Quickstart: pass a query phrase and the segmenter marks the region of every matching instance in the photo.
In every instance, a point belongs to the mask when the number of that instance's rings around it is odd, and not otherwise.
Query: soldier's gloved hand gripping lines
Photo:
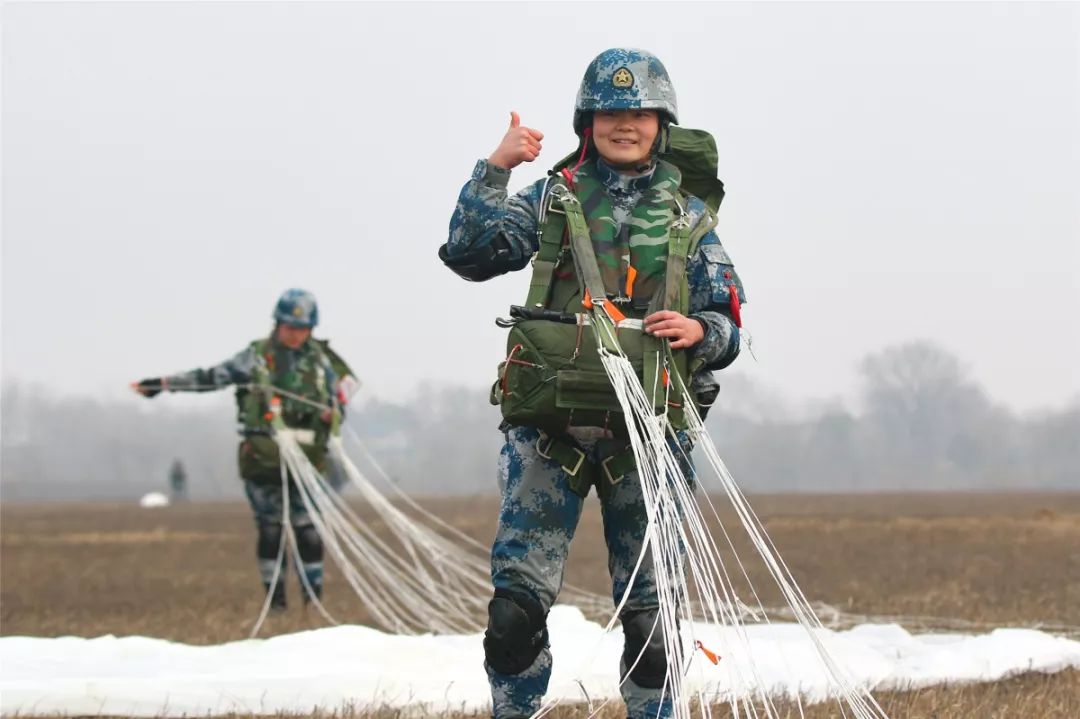
[[[156,396],[166,389],[165,381],[161,378],[146,378],[132,385],[133,390],[148,398],[152,398]]]

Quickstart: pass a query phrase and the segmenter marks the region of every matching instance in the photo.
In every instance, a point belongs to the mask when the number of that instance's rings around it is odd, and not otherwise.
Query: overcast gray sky
[[[217,363],[269,329],[272,303],[286,286],[308,287],[320,298],[324,334],[350,359],[371,393],[390,399],[409,397],[420,379],[487,385],[503,352],[503,333],[491,321],[526,294],[528,271],[475,286],[453,276],[436,259],[459,188],[500,139],[512,108],[547,135],[540,161],[515,171],[510,189],[519,190],[572,147],[571,107],[583,70],[597,52],[617,44],[650,49],[664,60],[677,88],[683,125],[709,129],[717,137],[728,194],[717,229],[745,281],[750,302],[744,314],[759,361],[743,356],[736,365],[756,380],[799,399],[852,394],[857,359],[890,343],[929,337],[964,359],[992,395],[1021,410],[1057,405],[1080,392],[1080,6],[1073,4],[265,4],[8,4],[3,5],[3,378],[50,383],[58,392],[124,397],[128,380]]]

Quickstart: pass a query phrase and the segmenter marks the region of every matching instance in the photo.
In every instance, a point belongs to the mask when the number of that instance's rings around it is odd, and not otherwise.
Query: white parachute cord
[[[640,442],[635,439],[639,433],[647,434],[647,440],[652,449],[658,450],[653,456],[659,455],[660,462],[668,468],[676,471],[676,476],[681,476],[681,470],[674,461],[669,462],[668,457],[674,460],[669,447],[657,440],[663,435],[656,431],[657,425],[651,406],[647,406],[643,391],[639,398],[645,402],[627,401],[634,399],[635,387],[640,388],[640,381],[623,364],[621,372],[617,362],[610,362],[601,352],[605,367],[623,407],[635,452],[638,456]],[[661,545],[666,545],[668,552],[661,548],[654,552],[654,561],[657,567],[657,586],[659,595],[662,600],[672,601],[677,595],[673,588],[665,586],[669,578],[669,567],[680,567],[679,554],[679,546],[670,542],[672,535],[664,532],[657,535]],[[653,477],[650,470],[652,465],[646,458],[638,457],[640,478],[647,502],[658,502],[663,506],[670,506],[673,499],[669,483],[653,485],[658,491],[655,495],[650,491]],[[679,676],[680,669],[669,667],[669,683],[678,715],[688,714],[689,708],[684,693],[680,691],[681,683]],[[703,576],[696,576],[699,591],[704,580],[705,587],[709,586],[711,577],[707,567],[694,568],[700,564],[693,559],[701,543],[686,542],[685,547],[690,561],[688,563],[695,575],[704,572]],[[686,496],[678,497],[678,503],[689,510],[688,515],[692,535],[698,537],[698,542],[705,542],[712,539],[693,526],[698,523],[694,515],[698,508],[692,497],[687,491]],[[670,620],[672,614],[664,612],[662,607],[661,616],[665,621],[664,626],[669,653],[669,665],[673,656],[677,657],[681,649],[680,643],[669,638],[677,633],[676,626]],[[713,605],[713,620],[717,621],[716,612],[717,605],[727,604],[732,607],[730,615],[736,625],[739,624],[734,602],[730,601],[723,603],[714,601],[705,603]],[[684,397],[684,404],[689,410],[688,414],[697,417],[689,397]],[[859,697],[855,697],[850,703],[855,711],[859,711]],[[716,555],[715,542],[711,542],[712,551],[704,552],[705,556]],[[726,573],[717,572],[722,588],[727,584],[723,579]],[[765,711],[772,716],[772,708],[765,697]],[[764,686],[758,680],[759,698],[763,697]],[[748,713],[756,714],[753,705],[746,705]],[[684,610],[684,616],[690,618],[688,605]],[[697,427],[692,425],[691,429],[700,429],[700,421],[698,417]],[[705,443],[710,444],[711,440],[705,432]],[[657,542],[653,541],[649,544],[657,550]],[[740,520],[746,525],[746,520],[740,512]],[[685,591],[681,593],[685,601],[688,597]],[[685,543],[686,537],[682,534],[681,538]],[[738,712],[737,705],[733,705],[733,709]],[[678,494],[681,487],[675,487]],[[762,547],[757,546],[759,554]],[[869,712],[866,716],[875,716]],[[681,579],[683,586],[686,580]],[[714,562],[713,567],[715,572],[716,566]],[[625,358],[618,358],[625,362]],[[647,408],[647,412],[640,411]]]
[[[349,478],[369,502],[379,510],[381,516],[387,521],[396,538],[403,543],[410,552],[428,554],[426,560],[442,570],[451,567],[459,570],[462,560],[482,573],[487,573],[487,563],[477,557],[461,556],[461,547],[408,517],[390,502],[367,481],[343,451],[342,442],[331,440],[331,449],[344,467]],[[433,556],[443,561],[435,563]]]
[[[350,425],[342,423],[354,442],[360,449],[366,460],[397,496],[401,500],[426,519],[454,536],[464,544],[483,554],[489,553],[490,548],[447,522],[425,508],[417,502],[408,494],[402,490],[398,484],[394,482],[369,450],[355,429]]]
[[[416,576],[424,573],[424,567],[417,562],[416,553],[410,549],[405,553],[414,559],[414,565],[408,565],[401,556],[378,538],[374,533],[370,533],[370,544],[383,555],[381,564],[391,567],[396,566],[395,577],[397,589],[409,588],[415,600],[405,602],[413,617],[409,621],[403,614],[399,619],[401,623],[417,625],[425,628],[432,623],[429,618],[424,620],[424,613],[432,614],[426,607],[429,602],[423,599],[416,600],[416,595],[427,593],[431,583],[429,576]],[[334,492],[324,487],[320,490],[328,504],[327,513],[335,518],[343,532],[350,532],[350,521],[344,516],[348,514],[361,531],[369,532],[360,519],[353,514],[350,507]],[[435,624],[436,629],[445,628]]]
[[[294,567],[309,601],[313,604],[326,621],[332,625],[336,626],[340,623],[329,613],[316,595],[306,575],[306,570],[304,562],[301,556],[292,523],[291,510],[291,500],[288,482],[288,475],[285,477],[283,491],[283,525],[293,551],[293,557]],[[306,501],[302,491],[297,491],[310,517],[316,513],[316,508]],[[279,456],[285,457],[280,452],[279,444]],[[288,462],[295,465],[300,463]],[[298,470],[304,467],[297,467]],[[286,462],[282,462],[283,467]]]
[[[256,638],[268,614],[272,599],[273,593],[276,588],[278,581],[282,580],[281,573],[287,538],[283,531],[279,544],[274,571],[259,615],[249,634],[249,639]],[[283,492],[287,492],[287,473],[283,464],[281,468]]]
[[[291,471],[301,499],[311,510],[313,526],[323,540],[329,560],[339,567],[348,585],[365,604],[375,622],[398,631],[428,631],[462,633],[480,628],[490,589],[488,561],[466,551],[431,528],[404,515],[368,482],[345,454],[339,440],[330,444],[347,475],[391,532],[392,538],[401,545],[400,550],[392,548],[344,502],[310,463],[291,433],[282,430],[279,444],[283,468]],[[390,483],[394,490],[421,513],[442,527],[450,528]],[[276,388],[277,393],[299,400],[305,399]],[[472,545],[478,554],[482,545],[470,539]],[[586,595],[595,606],[599,595]],[[283,541],[296,536],[285,531]],[[465,536],[451,528],[456,537]]]
[[[650,461],[657,454],[648,452],[647,444],[655,446],[656,439],[664,445],[664,430],[653,415],[651,403],[645,396],[637,377],[625,356],[617,356],[600,349],[601,358],[615,388],[627,419],[632,447],[638,463],[638,473],[646,498],[647,516],[659,518],[661,534],[665,531],[665,525],[670,525],[670,516],[665,518],[661,502],[651,501],[652,489],[667,478],[662,468]],[[676,604],[667,576],[673,564],[665,559],[661,550],[652,553],[660,602],[658,617],[664,632],[669,660],[673,657],[680,665],[682,656],[681,647],[677,635],[677,622],[674,615]],[[605,346],[600,332],[607,332],[609,337],[614,338],[614,326],[596,314],[592,325],[597,333],[598,347]],[[644,543],[638,566],[651,547],[662,547],[664,542],[657,542],[650,531]],[[620,608],[626,604],[634,582],[630,582],[619,603]],[[636,404],[641,411],[635,412],[630,408],[630,404]],[[609,623],[609,628],[618,616],[618,611]],[[641,437],[641,428],[650,436]],[[628,374],[633,381],[625,381]],[[668,671],[668,682],[673,674]],[[679,568],[679,559],[673,565]],[[678,699],[679,693],[671,692]],[[628,674],[620,679],[626,681]],[[637,393],[632,392],[636,385]]]
[[[462,556],[458,546],[425,527],[421,526],[403,514],[372,487],[342,453],[341,460],[346,467],[347,474],[372,504],[376,506],[399,542],[408,548],[409,553],[417,557],[418,567],[427,572],[426,566],[430,565],[437,573],[437,577],[429,577],[429,582],[442,585],[439,599],[456,601],[463,618],[469,616],[472,624],[477,609],[483,609],[475,593],[486,594],[488,590],[487,565],[476,557]],[[447,590],[457,586],[456,594]],[[341,452],[340,444],[333,450]]]
[[[677,612],[679,593],[669,573],[675,568],[682,569],[675,549],[675,557],[665,549],[672,546],[673,520],[677,523],[678,511],[665,500],[662,489],[671,477],[663,452],[666,442],[663,420],[656,417],[651,401],[646,396],[635,371],[623,353],[616,355],[600,349],[601,360],[622,407],[638,468],[638,475],[647,509],[658,518],[658,531],[643,543],[642,554],[651,553],[659,606],[659,615],[669,667],[663,692],[671,695],[676,717],[689,716],[688,700],[681,691],[681,671],[670,671],[671,665],[682,667],[682,648],[678,630]],[[612,327],[608,323],[594,322],[598,335],[598,346],[618,346]],[[604,343],[601,333],[607,331],[613,342]]]
[[[376,508],[398,540],[418,562],[416,567],[428,576],[428,583],[440,585],[439,599],[443,602],[456,602],[458,612],[469,625],[475,626],[475,613],[487,606],[476,598],[476,593],[487,594],[489,585],[487,565],[475,558],[462,557],[458,546],[425,527],[419,525],[407,517],[391,504],[367,482],[343,452],[340,442],[331,444],[332,451],[336,452],[350,479]],[[427,565],[432,566],[438,573],[438,578],[427,575]],[[445,609],[450,610],[454,604],[446,604]],[[448,591],[457,586],[458,592]],[[343,505],[344,511],[352,511]]]
[[[721,481],[722,486],[749,538],[788,603],[797,622],[802,625],[838,690],[835,698],[848,705],[856,717],[884,717],[885,713],[867,690],[854,687],[848,673],[837,663],[820,638],[819,632],[825,630],[807,599],[777,551],[771,539],[722,460],[688,393],[684,391],[684,402],[691,428],[698,436],[707,459]]]
[[[291,455],[297,462],[296,474],[300,476],[306,498],[317,508],[316,529],[323,537],[329,553],[357,594],[368,603],[372,614],[379,622],[398,631],[432,631],[458,633],[476,630],[479,625],[477,617],[486,605],[475,598],[478,592],[487,595],[486,565],[463,566],[446,560],[442,566],[455,566],[470,571],[457,577],[446,575],[454,584],[473,586],[469,592],[455,591],[445,582],[438,584],[423,581],[412,575],[426,572],[422,564],[407,565],[402,556],[379,539],[315,470],[298,447]],[[350,553],[385,587],[394,587],[395,605],[388,603],[390,592],[379,592],[364,585],[370,584],[348,558]],[[452,544],[431,533],[447,547],[422,547],[423,556],[452,555]],[[384,499],[376,492],[373,497],[376,510],[393,524],[397,509],[390,506],[388,517]],[[358,472],[350,462],[342,462],[347,474],[356,482]]]
[[[732,503],[758,552],[762,557],[789,604],[793,603],[792,610],[796,620],[805,627],[812,630],[816,618],[807,616],[792,594],[790,587],[786,586],[790,577],[783,577],[773,562],[768,546],[763,546],[759,532],[764,527],[756,526],[748,519],[743,509],[745,505],[733,499]],[[815,634],[811,633],[811,638],[820,652],[823,647]],[[706,444],[712,443],[706,435]],[[808,622],[811,626],[807,627]],[[826,663],[830,662],[827,658]]]
[[[367,584],[349,560],[339,541],[338,533],[326,522],[324,515],[326,508],[320,505],[312,496],[310,504],[315,508],[311,515],[314,527],[322,539],[327,552],[337,565],[348,583],[365,604],[365,608],[370,612],[377,621],[388,627],[397,628],[393,608],[388,605],[385,595],[378,592]],[[283,450],[282,456],[295,470],[301,490],[306,493],[309,488],[307,483],[308,473],[302,469],[306,464],[310,468],[310,463],[293,439],[287,443],[283,436],[280,445]]]
[[[477,552],[476,557],[487,593],[490,593],[490,547],[469,536],[420,505],[395,482],[368,449],[356,430],[346,423],[345,427],[354,443],[362,452],[366,460],[374,469],[376,473],[398,498],[422,517],[459,540],[463,544]],[[609,597],[591,592],[571,584],[565,584],[560,593],[560,599],[596,614],[608,614],[612,605]],[[363,476],[357,469],[353,482],[359,486]],[[378,492],[370,482],[363,480],[373,492]]]
[[[370,533],[370,528],[361,526],[358,531],[341,518],[331,503],[318,494],[321,488],[308,486],[308,490],[316,499],[326,519],[325,525],[332,534],[331,545],[335,547],[334,555],[339,559],[339,566],[367,607],[383,625],[397,631],[412,632],[416,627],[429,623],[424,615],[425,609],[406,595],[417,591],[408,572],[389,551],[383,551],[361,534]],[[396,595],[392,597],[389,592],[378,592],[377,585],[395,587]],[[364,576],[365,572],[373,576],[369,579]],[[356,558],[355,562],[349,559],[349,554]]]

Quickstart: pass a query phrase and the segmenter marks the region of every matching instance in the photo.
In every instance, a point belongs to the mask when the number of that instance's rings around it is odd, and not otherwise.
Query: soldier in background
[[[295,431],[301,447],[316,469],[326,476],[328,463],[328,444],[334,419],[358,384],[347,364],[330,349],[327,341],[312,338],[312,332],[319,322],[316,298],[304,289],[289,289],[280,296],[272,315],[275,324],[269,336],[254,341],[229,360],[214,366],[162,377],[145,378],[132,387],[148,399],[162,392],[205,392],[236,385],[239,431],[242,437],[238,450],[239,470],[257,527],[256,551],[261,579],[267,592],[274,583],[271,604],[275,610],[285,610],[287,603],[284,581],[273,582],[283,534],[284,502],[279,452],[268,416],[270,398],[280,399],[284,424]],[[288,479],[289,518],[295,534],[302,565],[298,570],[316,598],[323,594],[323,544],[293,478]]]
[[[169,475],[170,497],[172,503],[185,502],[188,500],[187,477],[182,461],[176,458],[170,468]]]

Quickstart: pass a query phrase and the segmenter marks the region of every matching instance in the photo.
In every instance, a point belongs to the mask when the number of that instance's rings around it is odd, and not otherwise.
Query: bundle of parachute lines
[[[729,705],[732,716],[773,717],[781,715],[755,662],[746,627],[780,615],[801,625],[814,649],[839,714],[861,719],[886,716],[869,692],[855,684],[829,653],[824,628],[722,460],[684,383],[674,381],[669,391],[682,397],[691,434],[720,485],[695,494],[692,478],[686,478],[668,417],[657,413],[631,363],[618,344],[617,325],[604,302],[595,302],[588,312],[603,366],[623,410],[649,518],[635,574],[644,561],[654,561],[661,607],[652,631],[662,633],[668,662],[664,691],[672,699],[675,717],[709,716],[717,704]],[[281,451],[283,489],[291,476],[324,542],[328,559],[335,564],[379,628],[396,633],[466,634],[480,632],[490,593],[488,549],[417,504],[394,484],[350,429],[351,438],[397,502],[382,494],[346,454],[341,436],[331,438],[330,453],[359,497],[382,521],[386,529],[378,534],[310,463],[293,433],[278,420],[274,437]],[[716,665],[718,656],[739,656],[743,661],[723,663],[728,689],[721,697],[685,681],[695,651]],[[605,633],[613,630],[626,596],[614,608],[608,598],[568,585],[559,598],[578,607],[591,617],[607,617]],[[787,605],[767,611],[749,578],[751,561],[761,563]],[[728,502],[738,524],[729,532],[708,490]],[[300,559],[294,536],[287,528],[279,552]],[[740,531],[756,555],[744,560],[735,549]],[[328,622],[338,623],[316,598],[312,602]],[[269,595],[252,634],[257,633],[269,605]],[[549,701],[535,716],[546,715],[559,701]],[[709,648],[696,633],[707,633]]]

